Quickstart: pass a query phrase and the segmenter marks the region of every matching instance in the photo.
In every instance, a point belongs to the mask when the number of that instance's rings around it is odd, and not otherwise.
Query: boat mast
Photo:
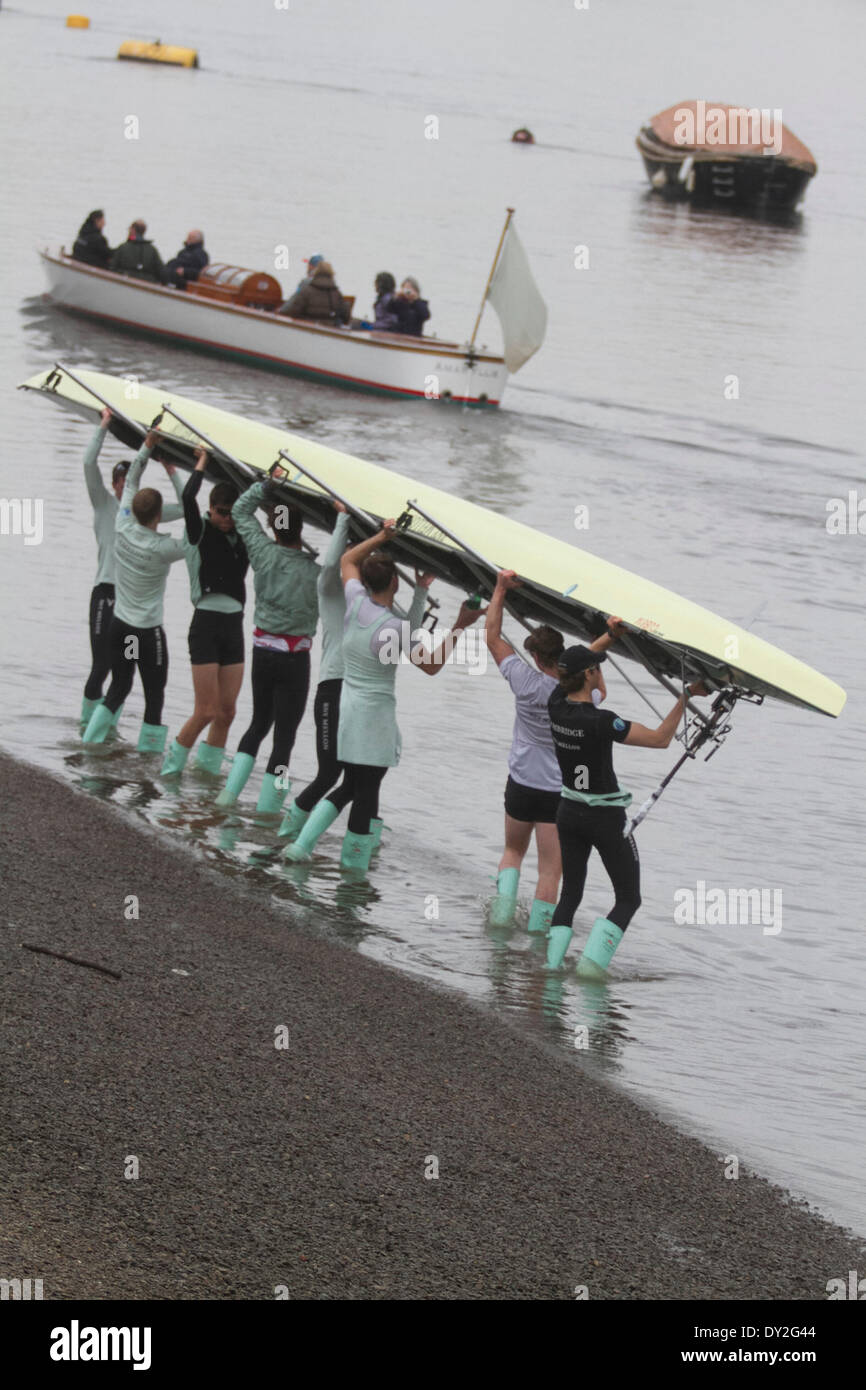
[[[469,352],[472,352],[478,332],[486,301],[508,228],[515,211],[515,208],[507,208],[507,215],[499,241],[476,320],[469,346]]]

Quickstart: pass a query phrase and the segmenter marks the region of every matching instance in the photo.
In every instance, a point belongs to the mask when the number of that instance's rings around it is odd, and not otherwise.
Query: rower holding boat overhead
[[[597,707],[592,698],[601,681],[600,663],[606,659],[599,646],[604,636],[590,647],[574,646],[565,650],[557,662],[559,681],[548,702],[552,736],[563,782],[557,816],[563,871],[562,890],[548,934],[547,965],[552,968],[560,967],[571,940],[573,917],[582,899],[589,857],[594,847],[598,851],[613,886],[615,901],[606,918],[596,918],[576,970],[580,977],[601,981],[629,923],[640,906],[639,856],[633,835],[626,835],[626,806],[631,802],[631,793],[619,787],[613,768],[612,749],[614,742],[639,747],[665,749],[671,744],[688,698],[709,693],[701,682],[691,684],[655,730]],[[608,642],[618,636],[614,619]]]
[[[279,833],[293,842],[304,829],[315,807],[338,782],[342,769],[337,753],[337,735],[343,674],[342,642],[346,607],[340,568],[341,557],[346,547],[350,517],[344,504],[336,499],[333,504],[339,514],[317,581],[319,611],[322,627],[322,647],[314,710],[318,767],[316,776],[290,804]]]
[[[238,497],[238,488],[229,482],[218,482],[211,490],[207,515],[202,518],[197,499],[208,461],[208,451],[200,446],[195,452],[195,464],[182,493],[185,520],[184,545],[194,611],[188,637],[195,703],[193,712],[171,744],[161,770],[161,776],[180,776],[198,736],[207,728],[207,740],[199,745],[195,766],[212,773],[219,773],[244,673],[243,613],[246,594],[244,581],[249,562],[244,542],[237,533],[231,510]]]
[[[145,713],[137,747],[139,752],[163,752],[167,729],[161,722],[168,665],[168,649],[162,624],[165,588],[171,564],[183,558],[183,541],[156,530],[165,516],[161,494],[153,488],[138,488],[143,469],[160,440],[157,430],[151,428],[127,473],[115,523],[115,567],[116,595],[109,635],[112,681],[103,703],[96,705],[83,736],[84,743],[103,743],[131,689],[136,665],[144,687]],[[179,498],[183,492],[174,465],[164,464]]]
[[[413,600],[407,617],[393,607],[400,580],[392,557],[379,549],[393,536],[397,522],[388,519],[378,533],[346,551],[341,560],[341,574],[345,593],[346,611],[342,650],[344,668],[336,755],[345,766],[342,785],[317,805],[297,839],[287,847],[286,858],[298,861],[309,859],[311,849],[346,804],[352,804],[341,852],[341,866],[366,871],[377,842],[373,823],[378,819],[380,786],[388,768],[398,765],[402,742],[396,718],[395,676],[403,653],[425,674],[435,675],[449,659],[458,633],[475,622],[481,613],[463,602],[453,626],[431,652],[411,643],[411,635],[420,628],[428,590],[434,576],[417,572]]]
[[[513,571],[500,571],[487,613],[485,631],[487,646],[515,698],[515,717],[505,793],[505,848],[498,867],[497,892],[490,909],[490,924],[501,927],[510,924],[515,912],[522,864],[534,832],[538,857],[538,882],[527,929],[532,933],[548,933],[558,896],[562,867],[556,822],[562,779],[550,729],[548,701],[559,681],[557,662],[565,647],[561,632],[545,623],[533,629],[524,642],[524,648],[532,655],[536,669],[527,665],[501,633],[505,595],[520,584]],[[605,633],[592,647],[600,651],[613,640]]]
[[[280,813],[288,787],[288,766],[298,728],[305,710],[310,678],[310,652],[318,621],[317,577],[320,567],[304,549],[301,537],[303,518],[298,507],[284,505],[270,483],[258,482],[249,487],[234,504],[233,515],[238,534],[245,544],[255,581],[255,619],[252,668],[253,708],[252,721],[241,739],[225,786],[217,798],[218,807],[233,806],[250,776],[260,745],[273,727],[273,744],[256,809],[263,814]],[[275,540],[270,540],[254,515],[258,506],[266,508]]]

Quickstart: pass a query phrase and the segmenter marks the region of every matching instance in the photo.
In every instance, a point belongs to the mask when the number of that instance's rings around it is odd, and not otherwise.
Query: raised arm
[[[131,509],[133,499],[139,488],[142,472],[158,443],[158,432],[152,429],[148,431],[144,441],[128,470],[122,495],[119,515],[124,512],[128,513]]]
[[[93,436],[84,457],[83,464],[85,479],[89,497],[94,510],[100,509],[111,495],[104,483],[98,468],[98,458],[107,434],[112,412],[106,409],[101,412],[101,422]]]
[[[381,530],[371,537],[352,547],[342,555],[340,566],[341,579],[344,585],[351,579],[361,580],[361,564],[365,558],[387,542],[393,534],[396,526],[395,520],[391,519],[385,521]]]
[[[196,464],[182,491],[182,501],[186,535],[191,544],[197,546],[203,534],[204,526],[197,500],[208,458],[207,451],[200,447],[195,453]]]
[[[486,614],[486,610],[472,609],[464,602],[461,606],[452,628],[446,632],[436,648],[426,657],[412,656],[413,664],[426,674],[433,676],[443,669],[453,651],[459,633],[474,624],[481,615]],[[427,579],[432,581],[432,575]]]
[[[697,696],[706,696],[709,692],[701,682],[695,682],[687,688],[686,693],[680,697],[669,713],[656,729],[650,729],[636,722],[632,722],[624,743],[631,746],[664,749],[669,746],[676,732],[687,698]]]
[[[339,514],[326,553],[322,562],[319,578],[321,583],[331,589],[337,590],[341,583],[340,564],[347,540],[350,519],[343,504],[335,501],[334,505]]]
[[[520,584],[514,571],[500,571],[497,578],[497,583],[486,614],[485,627],[485,637],[488,648],[498,667],[509,656],[514,654],[514,648],[501,634],[501,630],[506,592]]]
[[[270,553],[269,549],[272,544],[256,518],[255,513],[257,507],[265,504],[265,484],[260,482],[252,485],[234,503],[232,513],[237,531],[244,542],[253,568],[264,555]]]

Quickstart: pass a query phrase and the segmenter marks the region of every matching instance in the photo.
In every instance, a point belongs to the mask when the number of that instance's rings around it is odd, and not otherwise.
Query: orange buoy
[[[85,29],[89,28],[90,22],[89,17],[81,15],[69,15],[66,19],[66,27],[70,28]]]

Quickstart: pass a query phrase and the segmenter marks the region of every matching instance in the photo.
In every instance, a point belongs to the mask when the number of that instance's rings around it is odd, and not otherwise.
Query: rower
[[[515,913],[521,867],[534,831],[538,857],[539,877],[527,929],[532,933],[547,933],[553,916],[562,870],[556,822],[562,780],[550,729],[548,701],[559,681],[557,662],[564,649],[563,635],[549,625],[539,625],[525,638],[524,647],[533,657],[536,669],[529,667],[500,633],[506,594],[521,584],[513,571],[500,571],[487,613],[485,633],[488,649],[515,696],[516,711],[505,794],[505,848],[498,868],[497,891],[489,912],[492,926],[508,926]],[[606,694],[603,688],[593,691],[593,700],[599,702]],[[605,635],[596,642],[606,646],[611,639]]]
[[[137,489],[141,474],[159,440],[158,432],[151,428],[127,473],[115,522],[115,562],[116,596],[109,635],[112,680],[104,702],[95,707],[83,736],[85,744],[103,742],[130,691],[137,665],[145,692],[145,713],[137,747],[140,752],[163,752],[167,729],[161,722],[168,665],[168,651],[162,622],[165,586],[171,564],[183,558],[183,542],[157,530],[164,513],[161,494],[153,488]],[[181,489],[174,465],[164,465],[179,496]]]
[[[421,622],[427,591],[435,576],[416,572],[415,590],[407,619],[393,609],[399,579],[393,559],[379,549],[394,535],[396,522],[388,519],[378,533],[348,550],[341,558],[341,572],[347,605],[342,650],[344,669],[336,754],[345,767],[343,783],[321,803],[321,815],[316,817],[316,837],[309,822],[286,851],[286,857],[298,861],[309,859],[314,842],[336,818],[345,804],[352,804],[341,852],[341,866],[367,871],[375,845],[374,821],[378,818],[380,786],[388,768],[398,765],[402,742],[396,719],[395,681],[399,660]],[[445,635],[437,648],[426,655],[420,646],[411,646],[410,661],[431,676],[443,668],[454,647],[457,633],[471,625],[481,614],[462,603],[452,630]]]
[[[252,667],[253,711],[251,724],[241,739],[225,786],[216,803],[224,808],[235,803],[249,778],[261,743],[274,727],[272,748],[256,809],[260,814],[278,814],[288,791],[287,770],[298,727],[305,711],[310,679],[310,651],[318,620],[317,579],[320,567],[301,546],[302,516],[298,508],[281,504],[270,483],[260,482],[249,487],[234,504],[232,513],[239,536],[244,541],[255,578],[255,620]],[[274,541],[270,540],[254,515],[258,506],[266,507]]]
[[[209,458],[207,450],[200,446],[195,452],[195,465],[182,492],[185,519],[184,546],[194,610],[188,637],[195,703],[194,710],[171,745],[160,773],[165,776],[182,774],[192,747],[203,730],[208,727],[207,741],[200,744],[195,765],[213,774],[220,771],[228,733],[233,720],[244,671],[243,613],[246,594],[244,580],[249,562],[244,542],[237,533],[231,509],[238,498],[238,490],[232,483],[220,482],[211,489],[208,514],[203,520],[196,500]]]
[[[603,981],[611,960],[640,903],[638,851],[632,834],[626,835],[626,806],[631,802],[631,793],[619,787],[612,764],[612,744],[661,749],[669,747],[688,698],[709,693],[700,681],[690,686],[657,728],[651,729],[596,706],[592,693],[599,688],[605,646],[619,635],[617,620],[610,620],[613,628],[589,647],[575,646],[566,649],[558,661],[559,684],[548,700],[552,736],[563,780],[557,822],[562,857],[563,883],[548,935],[547,966],[560,967],[571,940],[573,917],[582,899],[590,853],[597,848],[614,890],[614,904],[607,916],[596,918],[577,967],[579,977]]]
[[[342,643],[346,607],[340,568],[341,557],[346,547],[350,517],[344,504],[336,499],[333,504],[338,513],[330,544],[323,560],[317,583],[319,611],[322,625],[322,648],[318,682],[314,704],[318,766],[316,776],[290,804],[279,833],[291,842],[309,825],[309,836],[314,845],[329,813],[321,801],[339,780],[342,770],[337,754],[337,735],[343,672]],[[379,820],[376,833],[381,834],[381,824]]]

